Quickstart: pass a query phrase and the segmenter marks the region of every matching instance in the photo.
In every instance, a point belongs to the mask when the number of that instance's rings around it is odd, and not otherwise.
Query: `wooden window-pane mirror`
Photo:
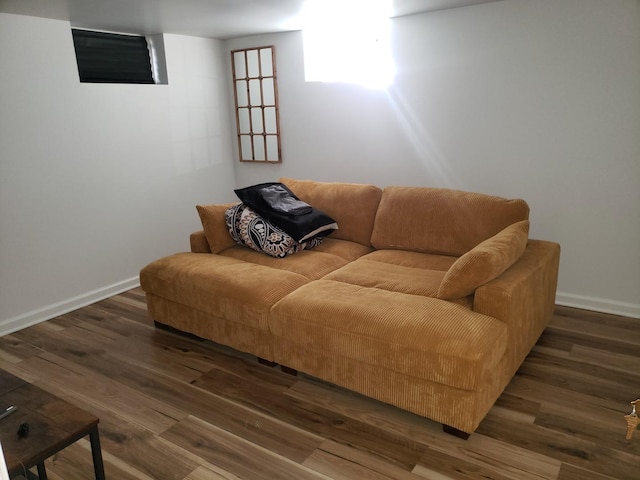
[[[278,97],[274,46],[265,46],[248,49],[234,50],[231,53],[239,154],[241,162],[259,162],[277,163],[281,162]]]

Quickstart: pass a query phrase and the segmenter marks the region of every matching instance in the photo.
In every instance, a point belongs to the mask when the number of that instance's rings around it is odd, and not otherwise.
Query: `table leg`
[[[30,470],[27,469],[22,472],[18,472],[17,475],[20,475],[20,473],[23,473],[25,478],[28,480],[40,480],[40,476],[35,474]],[[17,473],[13,473],[9,478],[14,478],[14,476]],[[46,476],[46,471],[45,474]]]
[[[95,475],[96,480],[105,480],[105,475],[100,443],[98,427],[97,428],[97,424],[90,432],[90,440],[93,460]]]
[[[38,479],[41,480],[47,480],[47,475],[45,467],[44,462],[37,464]]]

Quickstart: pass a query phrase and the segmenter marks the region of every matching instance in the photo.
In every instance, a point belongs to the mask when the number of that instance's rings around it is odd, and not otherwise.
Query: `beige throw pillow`
[[[212,253],[220,253],[221,251],[236,245],[227,228],[225,217],[225,211],[235,203],[226,203],[228,204],[209,205],[205,206],[197,205],[196,208],[200,217],[206,238]]]
[[[518,259],[525,250],[528,238],[529,226],[529,220],[523,220],[507,227],[492,237],[482,242],[459,258],[449,269],[445,275],[438,290],[437,297],[445,300],[460,298],[470,295],[479,287],[498,277]]]

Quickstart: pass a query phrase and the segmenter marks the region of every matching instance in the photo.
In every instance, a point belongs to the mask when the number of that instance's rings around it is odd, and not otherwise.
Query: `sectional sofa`
[[[442,423],[445,431],[465,437],[474,431],[507,385],[547,325],[554,308],[560,249],[555,242],[529,239],[529,206],[522,200],[438,188],[393,186],[382,189],[373,185],[319,182],[286,178],[281,180],[300,199],[334,218],[340,227],[318,246],[278,259],[237,244],[229,234],[224,213],[232,204],[198,206],[204,230],[190,234],[191,250],[156,260],[141,270],[140,279],[153,321],[217,342],[321,379]]]

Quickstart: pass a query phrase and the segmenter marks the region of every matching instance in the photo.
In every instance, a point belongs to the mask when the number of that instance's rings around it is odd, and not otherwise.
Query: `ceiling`
[[[224,39],[267,33],[297,30],[301,28],[299,16],[305,0],[0,0],[0,12],[64,20],[68,20],[75,27],[121,32],[143,34],[170,33]],[[498,0],[393,0],[393,16],[401,16],[430,11],[492,2]]]

